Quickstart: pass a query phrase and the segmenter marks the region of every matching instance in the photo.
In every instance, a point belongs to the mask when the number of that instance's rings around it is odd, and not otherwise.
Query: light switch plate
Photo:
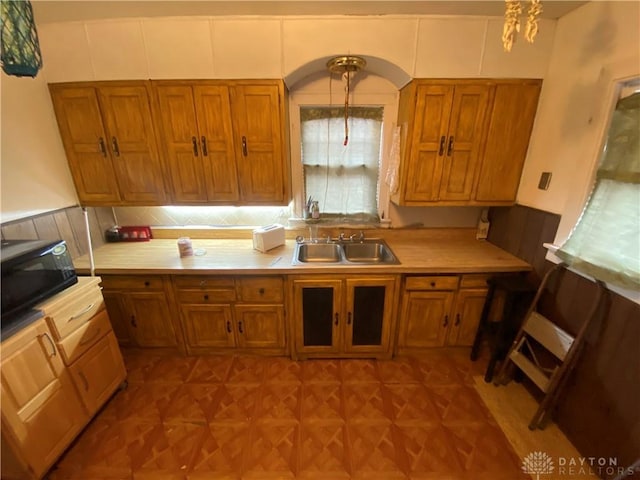
[[[551,172],[542,172],[538,186],[538,189],[544,190],[548,190],[550,182],[552,174]]]

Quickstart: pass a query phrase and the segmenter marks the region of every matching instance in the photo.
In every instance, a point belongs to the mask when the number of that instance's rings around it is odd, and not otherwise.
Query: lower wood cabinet
[[[471,275],[457,276],[452,275],[436,276],[406,276],[404,288],[397,349],[399,353],[423,348],[449,345],[454,346],[472,346],[479,323],[487,292],[486,281],[487,275]]]
[[[294,358],[324,357],[366,357],[389,358],[392,352],[392,337],[398,278],[392,275],[339,277],[333,276],[310,275],[308,276],[294,276],[290,278],[291,300],[291,318],[290,322],[295,345],[293,352]]]
[[[144,347],[175,347],[181,344],[173,322],[170,281],[167,276],[159,275],[104,275],[102,278],[103,294],[116,337],[121,345]]]
[[[173,284],[176,298],[179,306],[181,323],[185,338],[185,348],[188,353],[227,352],[244,352],[274,355],[282,355],[287,353],[286,333],[285,323],[283,278],[278,276],[231,277],[183,276],[173,276]]]
[[[85,409],[54,343],[53,336],[43,318],[2,342],[1,380],[2,422],[2,479],[20,479],[41,478],[63,452],[89,420],[89,414]]]
[[[36,479],[42,477],[99,409],[125,380],[126,372],[121,354],[114,336],[99,286],[100,277],[80,277],[77,283],[36,306],[45,316],[2,342],[1,380],[2,396],[2,479]]]

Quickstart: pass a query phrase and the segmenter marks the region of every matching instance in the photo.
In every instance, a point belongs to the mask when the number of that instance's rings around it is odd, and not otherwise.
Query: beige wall
[[[67,168],[45,82],[163,78],[285,78],[292,89],[305,83],[305,77],[315,71],[324,72],[324,59],[334,55],[348,53],[364,55],[370,60],[369,72],[387,79],[396,90],[411,77],[543,77],[546,72],[553,42],[556,21],[542,19],[538,37],[533,45],[519,40],[510,54],[503,53],[500,39],[503,19],[499,17],[439,17],[409,16],[361,17],[331,16],[327,17],[213,17],[125,19],[41,24],[38,28],[45,68],[35,80],[10,78],[3,75],[3,91],[2,126],[2,197],[1,212],[5,221],[73,204],[76,197]],[[404,218],[413,221],[422,214],[394,209],[399,221]],[[470,222],[469,212],[459,217],[466,227]],[[432,223],[425,209],[425,224]]]
[[[616,78],[640,73],[640,2],[591,2],[561,18],[557,24],[556,37],[547,75],[544,80],[539,107],[517,199],[518,203],[563,215],[555,243],[562,243],[575,223],[591,188],[593,175],[612,103],[612,81]],[[553,172],[550,188],[546,192],[536,188],[542,171]]]
[[[1,194],[0,213],[1,221],[5,222],[77,204],[77,198],[58,131],[44,76],[40,73],[35,79],[11,77],[2,73],[1,82],[1,97],[2,137],[0,170],[1,184]]]

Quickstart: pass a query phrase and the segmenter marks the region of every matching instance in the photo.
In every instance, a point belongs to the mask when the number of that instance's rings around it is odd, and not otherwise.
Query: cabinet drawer
[[[58,343],[59,350],[66,365],[69,365],[82,355],[105,335],[112,330],[108,314],[106,309],[103,309],[89,321],[85,323],[71,334]]]
[[[458,283],[459,279],[458,276],[419,276],[415,277],[406,277],[405,290],[454,290],[458,288]]]
[[[267,302],[280,303],[284,301],[283,280],[279,277],[252,277],[238,279],[238,289],[240,300],[247,302]]]
[[[492,276],[487,274],[471,274],[467,275],[463,275],[461,278],[460,288],[487,288],[487,280]]]
[[[106,276],[102,277],[102,284],[103,288],[129,290],[163,290],[163,278],[159,275],[122,276],[115,275],[113,276]]]
[[[82,292],[78,295],[67,299],[68,301],[53,308],[46,310],[46,315],[49,320],[49,324],[55,336],[59,340],[67,336],[94,316],[100,309],[104,308],[104,302],[100,288],[96,284],[95,286]]]
[[[184,304],[214,304],[234,302],[236,299],[236,293],[234,289],[208,289],[204,290],[177,290],[176,295],[179,303]]]
[[[195,276],[173,276],[173,284],[179,289],[199,289],[208,290],[235,289],[234,279],[229,277],[217,277]]]

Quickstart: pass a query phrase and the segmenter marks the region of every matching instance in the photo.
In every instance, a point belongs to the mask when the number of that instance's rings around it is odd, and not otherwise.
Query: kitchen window
[[[590,276],[623,288],[636,289],[640,288],[640,78],[622,84],[611,120],[592,192],[578,221],[565,244],[557,251],[557,255],[575,269]]]
[[[369,222],[378,220],[378,199],[381,146],[384,106],[365,106],[349,107],[346,128],[344,107],[317,106],[300,106],[301,157],[303,168],[305,206],[309,199],[318,201],[322,216],[343,221]]]

